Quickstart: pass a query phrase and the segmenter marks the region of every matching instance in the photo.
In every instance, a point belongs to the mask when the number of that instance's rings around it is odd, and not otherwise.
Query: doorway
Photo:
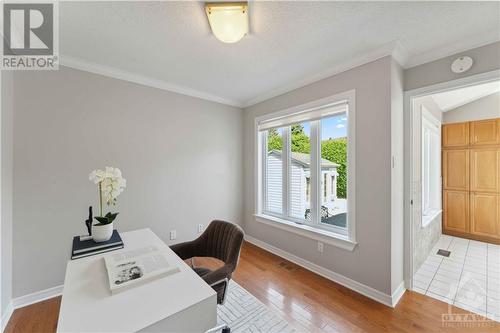
[[[495,124],[494,131],[498,131],[498,150],[491,142],[481,150],[483,162],[477,159],[472,168],[482,165],[489,165],[492,157],[496,156],[496,163],[500,164],[500,70],[458,80],[406,92],[405,97],[405,287],[500,322],[500,245],[494,243],[500,243],[500,192],[488,192],[488,197],[476,191],[470,192],[469,182],[470,174],[470,153],[469,140],[466,146],[462,143],[452,143],[455,135],[470,140],[469,128],[488,123]],[[477,232],[471,232],[470,219],[476,219],[476,225],[483,224]],[[500,171],[493,171],[496,184],[500,188]],[[490,238],[482,238],[477,235],[489,228]],[[490,179],[484,172],[475,170],[480,179]],[[452,188],[462,182],[466,188]],[[459,126],[468,128],[460,135]],[[476,152],[479,147],[472,147]],[[486,217],[485,212],[492,213]],[[473,135],[473,141],[478,135]]]

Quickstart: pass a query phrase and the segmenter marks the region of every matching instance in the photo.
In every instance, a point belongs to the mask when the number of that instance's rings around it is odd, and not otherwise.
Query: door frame
[[[413,124],[414,111],[413,106],[413,99],[436,93],[493,81],[500,80],[500,69],[483,73],[431,85],[409,90],[404,92],[404,108],[403,106],[404,118],[404,278],[405,288],[409,290],[413,290],[413,276],[414,272],[413,253],[414,248],[413,231],[413,226],[416,221],[413,221],[413,201],[412,194],[414,193],[413,178],[414,163],[413,158],[414,145]]]

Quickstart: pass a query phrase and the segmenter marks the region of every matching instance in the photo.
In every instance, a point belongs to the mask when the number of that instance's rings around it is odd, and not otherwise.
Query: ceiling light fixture
[[[247,2],[232,2],[228,3],[220,2],[205,4],[205,9],[212,31],[216,38],[225,43],[235,43],[242,39],[248,32],[248,6]]]

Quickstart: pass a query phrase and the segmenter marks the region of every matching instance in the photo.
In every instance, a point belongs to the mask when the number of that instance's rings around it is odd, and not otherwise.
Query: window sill
[[[357,244],[355,241],[349,239],[345,236],[337,234],[332,232],[311,227],[311,226],[299,224],[275,217],[261,214],[254,214],[256,221],[262,223],[284,230],[315,240],[344,249],[349,251],[353,251]]]
[[[426,228],[438,215],[442,213],[442,210],[431,210],[429,214],[427,215],[422,215],[422,228]]]

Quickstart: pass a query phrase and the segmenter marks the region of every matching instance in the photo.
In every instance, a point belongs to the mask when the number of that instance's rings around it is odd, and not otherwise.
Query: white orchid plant
[[[112,223],[118,214],[109,212],[103,217],[103,197],[108,206],[115,205],[118,197],[124,190],[126,186],[126,181],[122,176],[120,169],[112,167],[106,167],[105,170],[94,170],[89,175],[89,180],[98,185],[100,216],[94,217],[98,222],[103,225]]]

